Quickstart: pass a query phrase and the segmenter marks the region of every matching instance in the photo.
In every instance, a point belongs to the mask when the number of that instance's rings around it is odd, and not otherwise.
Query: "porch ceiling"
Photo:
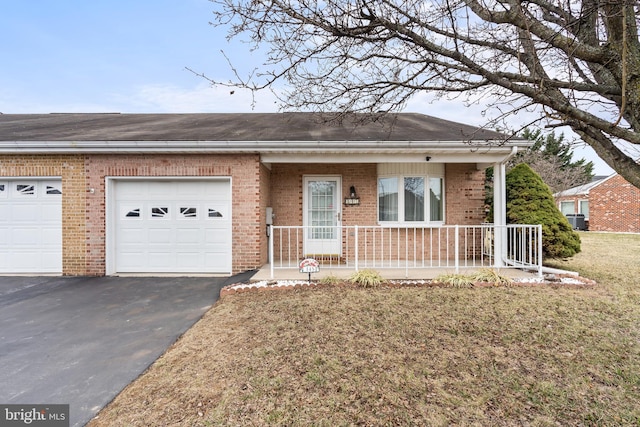
[[[317,149],[313,151],[306,151],[270,152],[261,154],[261,160],[263,164],[284,163],[420,163],[424,162],[439,163],[473,163],[490,164],[503,162],[516,153],[518,148],[514,145],[476,147],[465,144],[459,144],[458,148],[446,147],[448,148],[430,146],[420,147],[397,147],[393,149],[381,148],[380,147],[361,151],[356,151],[347,149],[337,150]]]

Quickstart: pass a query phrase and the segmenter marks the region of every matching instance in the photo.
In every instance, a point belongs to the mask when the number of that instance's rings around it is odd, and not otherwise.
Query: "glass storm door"
[[[342,179],[338,176],[314,176],[304,178],[304,218],[305,232],[304,251],[306,256],[335,255],[341,255],[342,246],[341,241],[341,196],[340,192]]]

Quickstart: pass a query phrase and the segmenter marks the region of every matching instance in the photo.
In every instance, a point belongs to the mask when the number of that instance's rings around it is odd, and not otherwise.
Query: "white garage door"
[[[115,273],[231,273],[231,187],[229,179],[212,180],[115,180],[115,268]]]
[[[62,273],[62,201],[61,180],[37,180],[33,179],[9,180],[0,180],[0,273]]]

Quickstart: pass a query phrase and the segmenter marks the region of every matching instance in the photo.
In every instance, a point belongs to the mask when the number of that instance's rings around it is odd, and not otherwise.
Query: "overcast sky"
[[[232,71],[220,51],[224,50],[236,66],[249,70],[260,65],[260,58],[250,53],[247,46],[227,43],[224,30],[210,26],[214,4],[206,0],[80,0],[46,1],[2,0],[2,12],[0,16],[0,49],[2,60],[0,71],[0,113],[98,112],[146,113],[209,112],[278,112],[274,96],[268,92],[261,93],[252,107],[251,94],[236,90],[232,95],[227,87],[211,87],[206,80],[186,70],[186,66],[217,80],[232,80]],[[413,99],[407,106],[406,112],[417,112],[474,125],[484,125],[481,106],[468,108],[455,101],[433,102],[427,93]],[[595,162],[597,174],[608,174],[612,172],[590,149],[577,149],[574,158],[585,157]]]

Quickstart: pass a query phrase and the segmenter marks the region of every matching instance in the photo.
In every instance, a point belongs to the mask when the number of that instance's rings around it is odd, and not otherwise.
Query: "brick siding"
[[[475,164],[446,164],[445,172],[446,223],[452,225],[472,225],[481,224],[484,220],[486,216],[484,207],[485,191],[484,187],[485,179],[485,170],[477,170]]]
[[[589,195],[589,210],[590,216],[589,229],[593,231],[624,232],[629,232],[640,233],[640,189],[633,186],[620,175],[616,175],[590,190]]]
[[[259,182],[261,168],[258,155],[97,155],[57,156],[53,155],[11,156],[0,156],[0,176],[13,177],[61,177],[63,194],[62,203],[63,275],[104,275],[106,270],[105,177],[129,176],[133,177],[188,176],[219,176],[232,177],[233,215],[232,230],[234,239],[233,248],[233,273],[258,268],[266,261],[266,244],[261,244],[264,228],[264,215],[261,207],[266,206]]]
[[[0,155],[0,177],[61,177],[63,193],[62,204],[63,275],[104,275],[106,271],[106,202],[105,185],[107,177],[225,176],[231,178],[233,199],[232,203],[233,273],[259,268],[267,262],[266,207],[272,206],[275,214],[274,225],[301,225],[303,212],[303,176],[308,175],[338,175],[342,177],[342,197],[348,196],[351,185],[355,187],[361,202],[358,206],[342,206],[343,225],[377,226],[377,166],[373,164],[273,164],[270,169],[260,163],[259,154],[238,155],[97,154],[89,155]],[[480,224],[484,218],[484,171],[477,171],[474,164],[454,164],[446,166],[445,185],[446,224]]]
[[[350,186],[354,186],[361,203],[355,206],[342,206],[342,222],[344,226],[377,226],[377,166],[373,164],[326,165],[300,164],[276,164],[272,166],[271,177],[272,186],[271,197],[275,216],[274,225],[287,226],[303,224],[303,177],[307,175],[337,175],[342,177],[342,195],[344,199],[349,193]],[[484,186],[485,172],[476,168],[475,164],[452,164],[445,167],[445,204],[446,224],[473,225],[481,224],[485,218],[484,203]],[[293,236],[288,244],[283,242],[285,252],[303,254],[303,238]],[[390,239],[389,250],[404,252],[404,248],[394,247],[396,241],[407,242],[413,248],[413,240],[423,238],[410,235],[407,240],[403,234],[398,238]],[[365,234],[359,236],[361,258],[367,255],[364,246]],[[453,237],[449,241],[451,248],[442,247],[440,256],[444,256],[448,250],[452,253]],[[370,244],[374,238],[372,229],[365,232]],[[279,247],[281,242],[274,240],[274,247]],[[430,240],[431,236],[428,231],[424,240]],[[479,236],[476,247],[480,249]],[[430,247],[429,243],[425,243],[426,248]],[[344,236],[343,241],[348,237]]]
[[[232,178],[232,233],[234,241],[232,247],[233,273],[260,267],[262,258],[267,257],[261,252],[260,243],[261,234],[260,189],[258,179],[260,168],[259,157],[255,155],[91,155],[86,158],[85,172],[88,186],[95,189],[95,193],[91,194],[87,206],[87,274],[105,274],[105,240],[105,178],[122,176],[131,177],[189,176],[198,177],[223,176]]]

